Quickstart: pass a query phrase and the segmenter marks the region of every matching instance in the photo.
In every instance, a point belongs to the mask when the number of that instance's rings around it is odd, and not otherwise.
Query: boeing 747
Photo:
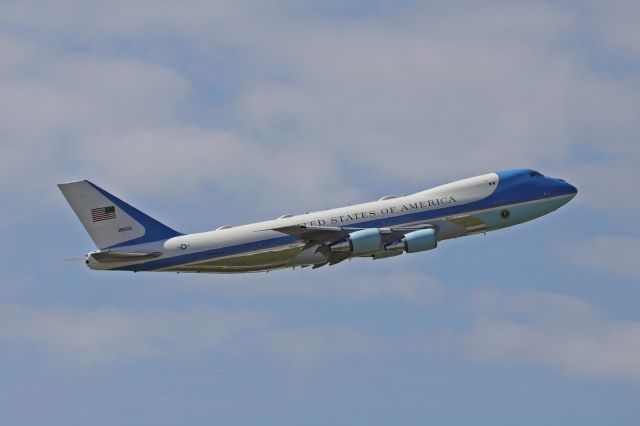
[[[415,253],[435,249],[440,241],[480,233],[484,233],[526,222],[554,211],[574,198],[578,189],[563,180],[547,177],[534,170],[519,169],[486,174],[449,183],[405,196],[387,196],[373,202],[299,215],[284,215],[276,219],[239,226],[222,226],[212,231],[190,234],[183,234],[163,224],[87,180],[65,183],[58,186],[97,247],[86,255],[85,261],[90,269],[101,270],[224,273],[254,272],[296,267],[333,265],[352,258],[382,259],[408,253]]]

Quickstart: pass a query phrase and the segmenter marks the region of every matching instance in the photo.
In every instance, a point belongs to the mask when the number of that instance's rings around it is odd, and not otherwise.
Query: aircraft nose
[[[561,183],[562,188],[563,192],[566,192],[567,194],[576,195],[578,191],[576,187],[570,184],[562,179],[556,179],[557,181]]]

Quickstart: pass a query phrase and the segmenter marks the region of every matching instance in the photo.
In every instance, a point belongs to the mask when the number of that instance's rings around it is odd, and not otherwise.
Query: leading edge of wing
[[[346,238],[350,233],[367,228],[355,227],[338,227],[318,226],[296,225],[286,226],[273,228],[262,230],[265,231],[275,231],[294,236],[306,241],[315,241],[321,244],[333,243]],[[404,226],[384,228],[379,228],[381,232],[385,237],[385,240],[389,241],[403,238],[406,233],[422,229],[435,227],[430,224],[415,226]]]
[[[286,226],[273,228],[262,230],[263,231],[276,231],[299,238],[306,241],[315,241],[321,244],[334,243],[347,237],[349,233],[359,230],[364,228],[338,227],[315,226],[299,225],[292,225],[290,226]]]

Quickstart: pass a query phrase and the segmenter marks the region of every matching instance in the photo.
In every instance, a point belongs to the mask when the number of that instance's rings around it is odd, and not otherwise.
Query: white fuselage
[[[239,226],[225,227],[212,231],[177,236],[166,240],[131,246],[123,246],[116,249],[125,252],[151,252],[162,253],[153,259],[103,263],[95,260],[90,253],[86,260],[91,269],[145,270],[185,272],[243,272],[262,271],[289,267],[326,264],[328,260],[326,250],[318,250],[318,245],[272,229],[298,225],[311,227],[372,228],[386,229],[395,227],[428,225],[436,228],[438,241],[499,229],[534,219],[553,211],[570,201],[575,195],[575,191],[565,189],[557,180],[546,182],[547,188],[539,182],[529,183],[523,173],[510,172],[492,173],[457,181],[405,196],[389,198],[351,206],[291,216]],[[384,258],[384,247],[381,247],[380,256],[368,252],[367,257]]]

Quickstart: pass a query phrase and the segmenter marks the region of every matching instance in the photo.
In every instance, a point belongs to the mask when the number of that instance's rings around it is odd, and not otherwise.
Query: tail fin
[[[107,192],[101,188],[86,180],[57,185],[96,245],[100,249],[157,241],[177,236],[182,234],[168,227]]]

